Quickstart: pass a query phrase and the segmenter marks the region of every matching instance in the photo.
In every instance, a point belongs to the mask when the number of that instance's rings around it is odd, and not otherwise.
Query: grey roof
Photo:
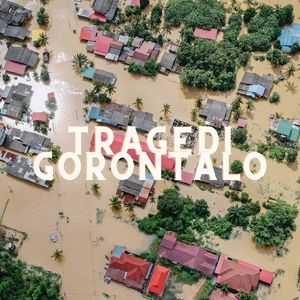
[[[43,187],[49,188],[51,184],[51,181],[46,181],[39,178],[34,172],[31,159],[25,158],[26,157],[17,156],[16,160],[12,162],[11,161],[7,163],[6,171],[8,174],[16,177],[33,183],[39,185]]]
[[[26,65],[26,66],[34,68],[38,61],[39,57],[38,53],[28,49],[29,48],[14,46],[10,46],[8,49],[4,59],[6,60],[15,62]]]
[[[107,20],[111,21],[114,18],[118,8],[119,2],[119,0],[94,0],[92,7],[96,12],[104,14]]]
[[[119,61],[121,61],[125,63],[127,58],[128,57],[131,50],[129,47],[123,47],[123,49],[119,57]]]
[[[136,127],[137,129],[138,130],[146,132],[148,132],[152,129],[157,126],[157,122],[153,120],[153,114],[147,112],[139,111],[132,111],[131,121],[131,125]]]
[[[10,1],[3,0],[0,4],[0,19],[6,22],[7,25],[13,25],[17,26],[24,25],[28,19],[32,16],[32,11],[28,9],[27,9],[20,5]]]
[[[213,185],[214,186],[219,188],[223,188],[225,184],[224,180],[223,179],[223,172],[222,168],[217,167],[213,167],[214,169],[215,175],[217,179],[218,180],[211,180],[207,174],[201,175],[200,180],[202,182]]]
[[[93,79],[107,85],[110,84],[114,85],[115,84],[117,80],[117,76],[114,74],[110,72],[104,70],[96,69],[94,75],[93,74]]]
[[[14,38],[12,39],[22,40],[22,41],[29,37],[30,37],[30,31],[27,30],[19,26],[16,26],[8,25],[3,33],[5,37]]]
[[[92,8],[88,8],[86,9],[80,8],[77,14],[80,17],[84,18],[88,18],[93,14],[94,10]]]
[[[199,116],[206,117],[206,123],[211,126],[218,128],[219,128],[223,127],[229,123],[230,118],[232,110],[232,106],[231,105],[224,102],[218,100],[208,99],[205,107],[199,111]]]
[[[263,96],[263,97],[268,98],[270,95],[273,87],[274,77],[270,75],[263,75],[261,76],[255,73],[247,72],[245,72],[241,81],[239,85],[237,93],[241,95],[246,95],[250,85],[261,85],[265,88],[265,92]]]
[[[173,54],[168,52],[164,52],[160,62],[161,67],[162,67],[168,70],[168,71],[172,71],[173,68],[176,60],[176,54]]]

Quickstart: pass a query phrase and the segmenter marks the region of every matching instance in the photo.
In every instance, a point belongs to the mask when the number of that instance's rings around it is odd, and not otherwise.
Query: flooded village
[[[3,0],[0,5],[0,62],[2,66],[0,84],[1,93],[0,110],[0,219],[1,263],[8,258],[5,253],[17,253],[17,258],[34,267],[30,275],[39,273],[49,280],[47,290],[42,283],[35,293],[36,299],[92,299],[212,299],[266,299],[275,300],[300,298],[299,273],[300,221],[298,213],[300,196],[299,148],[300,122],[299,81],[300,15],[299,0],[290,0],[288,4],[276,0],[260,1],[207,1],[207,26],[200,26],[204,14],[189,11],[187,3],[203,1],[146,0],[47,0]],[[68,126],[88,126],[89,132],[82,137],[83,153],[94,150],[94,127],[104,124],[114,130],[113,153],[120,152],[127,126],[137,127],[143,150],[153,157],[145,142],[148,131],[157,126],[166,126],[168,131],[156,140],[165,140],[172,151],[173,128],[192,126],[183,148],[192,149],[193,155],[183,162],[182,181],[174,181],[174,160],[162,157],[162,180],[156,182],[148,172],[145,180],[138,180],[139,156],[133,151],[129,153],[135,163],[135,174],[123,182],[114,178],[109,167],[104,170],[105,181],[87,181],[84,168],[76,180],[66,181],[57,171],[57,162],[61,153],[74,152],[75,144],[74,134],[68,133]],[[222,162],[223,140],[213,159],[216,181],[205,175],[197,182],[192,180],[198,160],[198,125],[216,127],[222,140],[225,125],[233,129],[232,172],[241,173],[241,181],[224,181],[222,177]],[[252,181],[245,176],[241,164],[249,151],[258,151],[267,158],[267,172],[260,181]],[[33,171],[33,163],[37,154],[51,150],[54,158],[44,164],[54,166],[54,181],[41,180]],[[261,22],[249,22],[261,13],[271,23],[280,18],[280,30],[269,40],[259,35],[248,39],[241,36],[265,26]],[[291,10],[281,11],[277,6],[289,5],[293,6],[293,21],[285,22]],[[179,20],[184,6],[192,17],[184,23]],[[220,71],[216,80],[209,72],[212,65]],[[2,289],[1,300],[10,290],[0,282]],[[66,161],[66,170],[72,172],[74,167],[71,161]],[[263,9],[261,4],[271,5],[275,10]],[[261,35],[273,35],[269,27]],[[228,42],[223,48],[216,46],[224,40]],[[86,156],[81,155],[82,166],[86,165]],[[120,162],[119,169],[126,170],[126,164]],[[105,153],[107,166],[112,158]],[[250,168],[255,172],[258,167],[253,163]],[[262,46],[255,40],[263,39]],[[1,278],[10,277],[6,272]],[[235,44],[238,35],[240,44]]]

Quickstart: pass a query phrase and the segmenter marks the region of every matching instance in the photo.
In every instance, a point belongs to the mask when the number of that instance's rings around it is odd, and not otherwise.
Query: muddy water
[[[103,292],[111,295],[113,299],[143,299],[139,293],[116,284],[107,285],[103,281],[106,264],[105,255],[108,255],[115,244],[125,245],[129,250],[137,252],[148,249],[152,239],[137,230],[124,211],[118,219],[110,210],[108,204],[109,198],[115,193],[118,182],[111,176],[108,167],[105,172],[107,182],[101,184],[101,195],[96,197],[90,193],[90,182],[86,182],[84,171],[77,180],[70,182],[64,181],[56,172],[56,180],[53,188],[49,192],[1,174],[0,179],[1,192],[0,209],[4,206],[6,199],[10,199],[3,222],[7,225],[28,232],[28,239],[20,250],[20,258],[32,264],[40,265],[63,275],[63,291],[69,299],[104,299]],[[48,48],[51,52],[50,74],[52,79],[49,86],[31,79],[28,83],[33,85],[34,93],[31,104],[32,111],[44,110],[47,93],[54,91],[58,104],[58,109],[50,126],[49,136],[66,151],[74,151],[74,138],[66,133],[69,125],[86,125],[83,118],[82,101],[84,89],[91,87],[91,83],[84,80],[73,71],[71,60],[73,55],[78,52],[85,52],[85,44],[79,42],[79,30],[86,22],[76,18],[74,12],[74,4],[72,0],[51,0],[48,8],[51,24],[48,30],[49,42]],[[144,110],[154,113],[156,119],[159,120],[163,103],[171,104],[172,116],[190,122],[190,112],[193,107],[194,98],[200,94],[199,90],[182,88],[177,75],[164,76],[159,74],[155,79],[129,75],[124,64],[108,62],[104,59],[87,54],[95,62],[95,66],[115,73],[118,77],[114,102],[131,105],[138,96],[144,100]],[[217,239],[212,241],[215,247],[233,257],[243,259],[271,270],[284,269],[286,273],[276,279],[268,298],[273,300],[290,299],[298,295],[296,284],[300,240],[298,231],[290,244],[288,253],[282,258],[275,258],[271,252],[256,248],[249,233],[238,233],[235,240],[225,241]],[[248,129],[254,141],[263,140],[263,134],[269,125],[269,114],[278,112],[287,118],[300,117],[298,90],[299,80],[299,73],[287,82],[281,83],[273,88],[281,94],[281,101],[278,105],[270,104],[266,101],[258,101],[250,118]],[[296,203],[296,192],[300,190],[300,185],[296,183],[300,173],[297,167],[290,168],[285,165],[268,161],[268,170],[264,179],[258,182],[251,182],[245,178],[246,189],[255,200],[263,201],[270,195],[275,197],[280,195],[290,203]],[[186,195],[207,200],[213,213],[222,215],[231,204],[220,191],[213,193],[202,191],[196,186],[188,187],[182,186],[181,191]],[[272,69],[269,63],[251,61],[250,68],[261,74],[279,72]],[[203,92],[202,95],[230,102],[235,98],[235,91],[223,94]],[[183,287],[182,298],[192,300],[199,285]],[[61,265],[57,263],[50,257],[56,248],[64,250],[65,260]],[[145,210],[136,209],[136,213],[140,218],[150,212],[155,212],[155,207],[149,203]],[[90,132],[84,137],[83,150],[87,152],[93,124],[89,124]],[[102,224],[96,224],[96,208],[105,212]],[[35,10],[40,1],[24,1],[18,1]],[[164,181],[157,184],[157,194],[161,193],[170,183]],[[49,237],[50,233],[56,233],[60,239],[56,245],[50,242]],[[196,164],[196,155],[188,163],[187,168],[193,170]],[[245,154],[234,150],[232,159],[243,158]],[[292,0],[297,15],[299,19],[299,2]],[[61,210],[70,221],[57,217]],[[221,150],[216,156],[217,164],[221,164]],[[33,19],[30,25],[31,29],[39,28]],[[238,81],[242,78],[244,70],[239,70]],[[12,83],[28,81],[20,78]],[[84,6],[89,5],[89,1],[83,1]],[[300,227],[300,217],[296,221]],[[175,40],[179,34],[174,32]],[[27,124],[20,124],[27,129]],[[86,160],[82,158],[83,166]],[[295,84],[296,90],[291,89]],[[75,35],[73,29],[78,30]]]

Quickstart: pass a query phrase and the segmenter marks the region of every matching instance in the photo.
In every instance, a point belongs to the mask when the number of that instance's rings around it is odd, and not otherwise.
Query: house
[[[123,46],[123,44],[119,42],[112,42],[110,46],[109,50],[105,57],[106,59],[114,61],[118,61],[120,56],[122,52]]]
[[[114,131],[114,138],[113,142],[110,147],[114,155],[110,155],[106,153],[104,149],[102,149],[102,154],[105,156],[110,158],[117,153],[121,152],[123,144],[125,137],[125,133],[117,131]],[[162,155],[161,160],[161,168],[164,170],[168,169],[169,170],[174,170],[175,166],[175,159],[171,158],[169,158],[168,153],[166,155]],[[149,149],[147,144],[144,142],[140,142],[141,147],[142,151],[146,153],[152,163],[155,164],[155,154]],[[138,163],[140,158],[139,157],[138,153],[133,149],[129,149],[127,153],[129,154],[129,155],[133,160],[134,161]],[[93,152],[95,151],[95,134],[94,134],[91,140],[90,145],[90,151]],[[107,138],[107,136],[104,132],[101,137],[101,138],[104,142]]]
[[[247,126],[247,119],[242,117],[238,119],[237,124],[238,128],[246,128]]]
[[[8,38],[10,38],[14,40],[24,41],[25,39],[30,37],[31,35],[30,31],[26,29],[19,26],[8,25],[3,33],[4,36]]]
[[[169,275],[171,271],[167,268],[157,264],[155,267],[151,277],[150,281],[148,285],[147,290],[153,294],[158,295],[156,296],[162,297],[164,292],[165,288]]]
[[[295,123],[292,122],[287,120],[281,119],[277,119],[273,124],[271,130],[274,130],[277,137],[281,139],[281,140],[285,140],[292,143],[297,143],[299,139],[300,133],[300,127],[293,124]]]
[[[291,52],[293,45],[297,43],[300,48],[300,24],[294,23],[291,27],[287,27],[283,29],[282,29],[281,33],[278,38],[278,40],[279,40],[283,51],[288,53]]]
[[[32,113],[32,121],[35,122],[47,124],[48,122],[48,114],[45,112],[36,112]]]
[[[126,5],[133,7],[140,7],[140,0],[126,0]]]
[[[261,76],[255,73],[247,72],[245,72],[241,81],[238,87],[238,89],[237,93],[241,95],[251,97],[256,99],[257,98],[263,97],[268,99],[270,95],[273,87],[273,83],[274,79],[273,76],[269,75],[265,75]]]
[[[236,180],[231,180],[229,184],[229,189],[236,191],[242,191],[244,187],[244,186],[243,182]]]
[[[198,112],[199,116],[206,118],[206,120],[205,124],[216,128],[219,129],[228,125],[230,120],[232,110],[232,106],[229,104],[218,100],[208,99],[205,107]]]
[[[129,202],[132,201],[136,204],[145,207],[150,196],[150,195],[154,193],[154,180],[153,176],[149,173],[146,173],[146,179],[144,180],[140,180],[138,175],[134,174],[131,175],[128,179],[120,181],[117,191],[117,195],[121,197],[125,197],[125,202]]]
[[[212,300],[240,300],[242,299],[238,296],[232,293],[228,292],[229,293],[225,293],[220,289],[214,289],[211,294],[209,299]]]
[[[108,85],[115,85],[115,84],[117,80],[117,76],[114,74],[110,72],[104,70],[96,69],[92,67],[86,67],[82,72],[82,76],[85,78],[92,80],[97,81],[103,84]]]
[[[11,46],[8,49],[6,54],[4,58],[6,61],[10,61],[25,65],[28,67],[33,68],[35,67],[39,59],[39,54],[25,47]]]
[[[189,172],[184,170],[182,170],[181,176],[181,180],[178,181],[180,182],[187,185],[192,185],[195,175],[193,172]]]
[[[5,126],[2,124],[0,124],[0,146],[2,146],[6,136],[6,130],[7,130]]]
[[[25,24],[31,17],[32,15],[32,11],[14,2],[10,1],[3,0],[0,5],[0,20],[6,24],[8,25],[21,26]]]
[[[116,14],[118,8],[119,2],[119,0],[94,0],[92,6],[93,10],[98,13],[100,13],[104,15],[108,21],[112,21],[114,18]]]
[[[14,86],[9,87],[9,90],[7,95],[2,95],[2,99],[4,99],[4,103],[0,113],[5,116],[20,120],[24,111],[27,109],[28,103],[30,100],[33,93],[32,88],[31,86],[24,84],[20,83],[16,86],[12,85]]]
[[[90,8],[79,8],[78,13],[77,11],[77,16],[86,19],[93,20],[98,19],[100,22],[105,23],[106,23],[106,17],[102,14],[94,11],[93,8],[89,7]]]
[[[201,247],[187,244],[177,241],[175,232],[170,234],[165,234],[160,246],[158,253],[158,257],[162,257],[167,259],[173,262],[173,263],[180,264],[190,269],[196,270],[202,273],[207,276],[212,276],[216,267],[218,260],[218,256],[208,251]]]
[[[132,42],[131,46],[135,48],[139,48],[141,47],[144,40],[144,39],[139,37],[135,37]]]
[[[36,133],[27,131],[23,131],[17,128],[12,128],[7,130],[5,139],[3,143],[3,147],[20,153],[40,153],[49,150],[53,145],[50,139],[46,137]]]
[[[87,41],[96,41],[97,34],[98,32],[97,28],[91,27],[82,27],[80,33],[80,40]]]
[[[199,38],[201,38],[211,40],[215,40],[217,39],[217,35],[218,31],[217,29],[213,29],[207,30],[196,27],[194,31],[194,37]]]
[[[11,61],[6,61],[4,66],[4,70],[7,72],[19,75],[24,75],[26,71],[26,65],[21,64]]]
[[[130,121],[130,125],[136,127],[136,130],[142,132],[146,133],[151,132],[149,131],[157,126],[157,122],[154,120],[153,119],[153,114],[148,112],[139,111],[135,111],[133,109],[131,114]]]
[[[126,251],[124,247],[116,245],[111,253],[111,257],[107,271],[104,278],[108,281],[114,281],[121,284],[125,285],[126,287],[134,289],[138,291],[143,291],[145,288],[153,267],[152,263],[148,262],[148,261]]]
[[[13,161],[11,160],[7,162],[6,170],[7,174],[18,178],[35,184],[45,188],[49,188],[51,185],[52,181],[40,179],[34,172],[32,160],[21,156],[17,156]]]
[[[172,134],[174,131],[174,127],[189,127],[191,128],[191,132],[189,133],[182,133],[182,137],[186,138],[185,139],[185,143],[181,145],[186,148],[192,149],[194,148],[196,144],[199,131],[198,127],[185,122],[177,119],[174,119],[170,131]]]
[[[135,49],[133,55],[132,54],[133,59],[138,60],[144,62],[145,62],[149,59],[151,54],[154,49],[156,44],[150,41],[143,41],[142,45],[140,47]]]
[[[173,53],[177,53],[179,49],[180,45],[172,41],[169,43],[169,44],[168,48],[169,52]]]
[[[218,265],[215,271],[216,277],[215,281],[217,285],[227,284],[230,289],[238,291],[240,290],[248,293],[257,287],[259,282],[262,282],[266,284],[270,285],[275,277],[273,273],[266,270],[262,270],[258,267],[242,261],[234,261],[227,256],[222,256],[219,261]]]
[[[216,167],[215,166],[213,167],[216,178],[216,180],[211,180],[208,174],[202,174],[199,180],[199,181],[207,184],[212,185],[218,188],[222,188],[221,189],[225,186],[225,182],[223,179],[223,172],[222,168]]]
[[[162,73],[175,72],[177,71],[178,65],[176,62],[176,54],[175,54],[168,52],[164,52],[162,57],[160,61],[161,69],[160,69]]]

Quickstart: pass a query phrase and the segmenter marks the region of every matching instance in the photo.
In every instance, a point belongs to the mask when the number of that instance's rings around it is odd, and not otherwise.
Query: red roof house
[[[237,290],[241,290],[249,293],[251,290],[256,288],[258,284],[260,275],[260,271],[258,267],[253,266],[243,262],[236,262],[232,260],[226,256],[222,256],[215,272],[217,274],[216,281],[217,284],[227,284],[230,289]]]
[[[165,234],[165,235],[160,245],[160,248],[158,254],[159,257],[163,257],[175,263],[178,263],[188,268],[193,269],[199,271],[208,276],[212,276],[218,261],[218,256],[208,251],[201,247],[197,246],[190,245],[180,242],[176,240],[176,232],[171,234]]]
[[[147,290],[150,292],[159,296],[162,296],[166,283],[168,279],[169,273],[170,275],[170,271],[168,268],[158,265],[156,265],[148,286]]]
[[[211,40],[216,40],[217,36],[217,29],[214,29],[206,30],[196,27],[194,31],[194,35],[195,37],[200,38]]]
[[[125,133],[121,132],[114,131],[114,140],[111,146],[110,147],[113,153],[115,154],[119,152],[121,152],[123,143],[125,138]],[[175,164],[175,159],[171,158],[168,157],[168,152],[166,155],[162,155],[162,169],[165,169],[174,170]],[[143,152],[146,152],[149,158],[154,165],[155,162],[155,154],[150,150],[145,142],[140,142],[141,148]],[[127,153],[131,156],[134,161],[139,162],[139,156],[134,149],[129,149]],[[90,145],[90,151],[95,151],[95,135],[93,135]],[[107,136],[103,133],[101,137],[102,140],[106,140]],[[103,151],[102,155],[103,154],[104,156],[108,156],[102,148]]]
[[[247,119],[243,118],[239,118],[237,124],[239,128],[246,128],[247,124]]]
[[[96,12],[93,12],[89,17],[90,20],[93,20],[98,19],[100,22],[105,23],[107,22],[105,21],[107,21],[105,16],[100,13]]]
[[[139,291],[142,291],[146,282],[148,279],[152,268],[152,264],[146,260],[138,257],[129,253],[125,251],[125,248],[118,245],[114,247],[108,269],[105,275],[105,279],[114,281]]]
[[[47,94],[48,100],[55,99],[55,95],[54,92],[50,92]]]
[[[32,121],[35,122],[48,123],[48,114],[45,112],[35,112],[33,113],[32,114]]]
[[[189,185],[191,185],[193,182],[195,174],[194,173],[183,170],[182,171],[181,178],[183,178],[179,181],[182,183]]]
[[[140,0],[127,0],[126,4],[133,7],[140,7]]]
[[[8,72],[13,73],[19,75],[24,75],[24,74],[26,70],[26,65],[21,64],[11,61],[6,61],[4,66],[4,70]]]
[[[94,49],[94,53],[99,55],[106,56],[107,53],[109,52],[111,45],[119,46],[123,46],[123,44],[119,42],[113,40],[112,38],[102,35],[102,33],[99,33],[97,37],[96,44],[95,42]]]
[[[146,62],[149,58],[151,54],[154,49],[155,45],[155,43],[148,41],[144,41],[141,46],[141,47],[136,49],[134,52],[132,57],[135,59],[139,60],[143,62]]]
[[[275,276],[276,275],[272,272],[265,270],[261,270],[259,279],[260,281],[269,285],[271,285]]]
[[[210,300],[240,300],[242,299],[238,296],[232,293],[225,293],[221,291],[223,290],[217,289],[215,290],[213,290],[210,296]]]
[[[92,29],[88,27],[83,27],[82,29],[81,27],[80,38],[81,40],[86,41],[94,41],[96,40],[97,30],[98,29]]]

